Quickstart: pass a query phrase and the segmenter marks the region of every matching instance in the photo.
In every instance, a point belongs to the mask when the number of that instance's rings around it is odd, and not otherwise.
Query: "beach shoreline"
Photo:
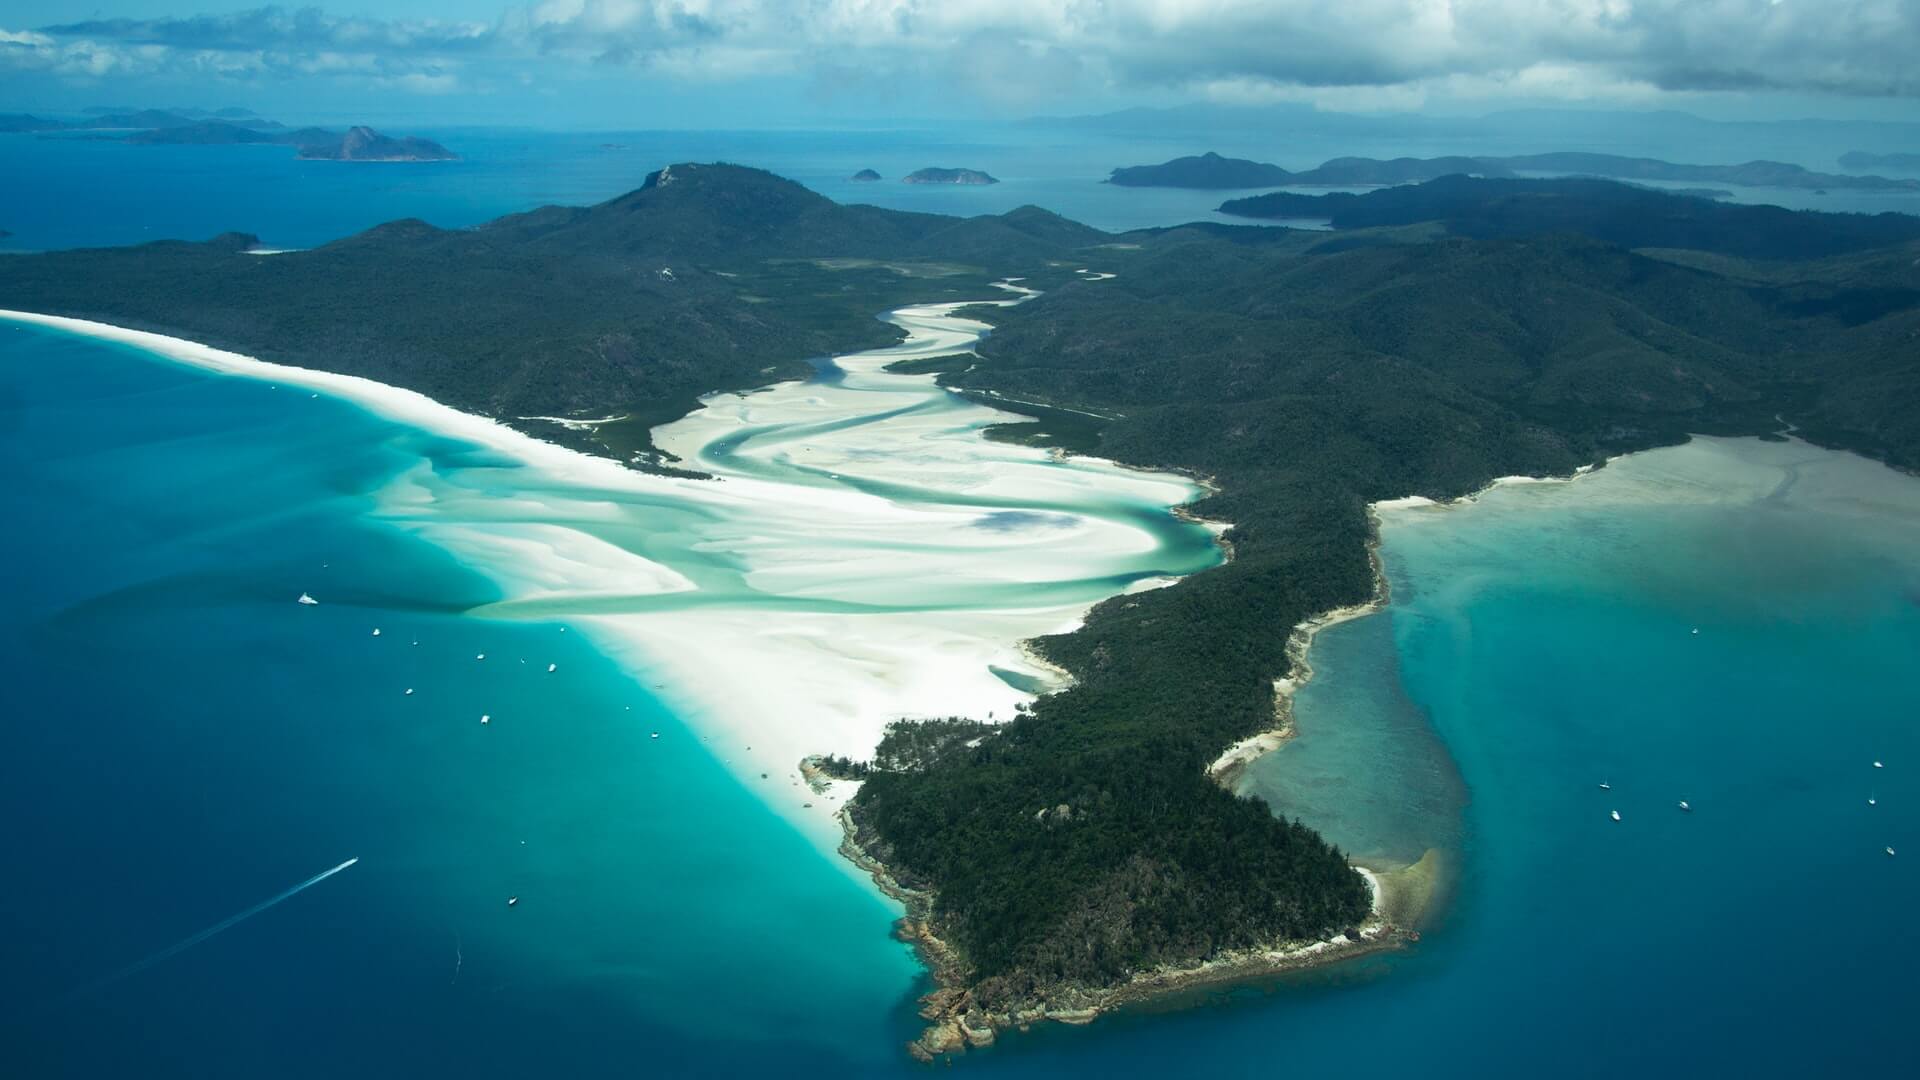
[[[371,379],[274,363],[163,334],[70,317],[0,310],[0,318],[129,346],[168,362],[265,384],[270,390],[340,399],[383,419],[477,445],[510,460],[466,489],[431,470],[416,470],[377,495],[374,516],[436,544],[499,584],[506,598],[470,611],[476,617],[549,621],[574,626],[633,679],[683,717],[730,772],[868,890],[867,878],[834,856],[841,831],[832,816],[852,784],[811,796],[799,783],[798,762],[812,754],[868,755],[894,719],[961,714],[1006,720],[1035,696],[990,671],[995,667],[1033,678],[1040,689],[1064,687],[1071,677],[1032,650],[1031,639],[1072,629],[1102,597],[1084,589],[1049,595],[1049,584],[1087,577],[1086,566],[1126,567],[1146,550],[1145,538],[1123,522],[1084,512],[1068,530],[1052,524],[1019,532],[976,527],[996,502],[1048,506],[1088,483],[1137,503],[1170,509],[1202,496],[1190,480],[1081,457],[1059,474],[1044,450],[988,443],[975,428],[1007,414],[960,401],[927,376],[880,374],[873,370],[913,352],[971,345],[986,325],[947,316],[967,304],[910,305],[889,313],[907,340],[840,358],[863,396],[833,399],[836,389],[790,379],[746,394],[708,394],[694,411],[664,427],[663,444],[686,448],[787,417],[832,419],[901,398],[955,400],[950,413],[918,414],[920,427],[882,428],[835,445],[819,439],[811,460],[779,443],[769,452],[775,468],[698,479],[645,473]],[[723,547],[744,553],[723,585],[744,593],[707,603],[701,593],[716,579],[660,557],[649,543],[617,545],[601,538],[608,507],[628,503],[657,521],[659,507],[689,506],[702,522],[719,517],[741,523],[673,554]],[[895,581],[952,575],[1001,592],[984,600],[960,584],[928,610],[898,605],[870,561],[849,560],[835,545],[915,550],[882,566]],[[896,487],[906,478],[936,498],[921,502],[852,485],[864,469]],[[480,503],[503,484],[522,510],[505,526]],[[916,459],[888,453],[896,442],[931,455],[928,476],[911,475]],[[716,656],[756,671],[754,679],[714,679]],[[1007,282],[996,304],[1016,303],[1031,291]],[[538,494],[526,496],[514,470],[528,466]],[[782,602],[778,619],[755,609],[762,596]]]
[[[1233,743],[1206,767],[1208,775],[1224,788],[1233,792],[1246,771],[1260,758],[1281,748],[1296,735],[1293,699],[1312,678],[1311,647],[1318,633],[1340,624],[1373,615],[1391,604],[1391,585],[1381,558],[1381,513],[1422,507],[1441,508],[1470,505],[1492,490],[1511,485],[1572,483],[1614,459],[1578,467],[1570,475],[1541,477],[1518,475],[1495,478],[1479,489],[1454,499],[1438,500],[1416,494],[1371,502],[1366,508],[1369,524],[1366,552],[1372,575],[1372,594],[1360,603],[1334,608],[1303,620],[1290,630],[1284,649],[1289,662],[1287,675],[1274,681],[1274,726]]]

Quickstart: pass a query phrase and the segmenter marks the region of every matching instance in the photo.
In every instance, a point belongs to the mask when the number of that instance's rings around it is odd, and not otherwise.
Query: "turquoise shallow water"
[[[0,861],[10,868],[0,898],[2,1055],[15,1076],[441,1074],[596,1073],[634,1059],[676,1072],[798,1053],[868,1069],[892,1063],[919,968],[884,932],[893,913],[727,775],[694,734],[560,624],[479,622],[456,612],[491,598],[489,586],[430,546],[366,519],[373,491],[423,455],[450,469],[466,448],[266,384],[197,374],[119,347],[11,326],[0,330],[0,443],[7,466],[0,675],[9,695],[0,766]],[[60,996],[351,856],[360,864],[158,966],[74,1003]],[[292,602],[303,589],[323,599],[312,609]]]
[[[331,401],[181,369],[127,348],[0,326],[0,687],[0,866],[0,1076],[738,1075],[804,1066],[856,1075],[920,1075],[896,1049],[913,1031],[920,969],[885,933],[893,912],[766,806],[627,675],[554,621],[480,621],[459,613],[498,598],[490,583],[376,514],[379,493],[424,460],[438,477],[468,476],[485,455]],[[1320,636],[1294,742],[1253,770],[1246,782],[1363,857],[1403,861],[1437,847],[1458,871],[1454,900],[1416,949],[1223,996],[1209,1007],[1015,1036],[962,1065],[984,1075],[1394,1075],[1845,1074],[1898,1067],[1919,946],[1906,913],[1920,893],[1915,658],[1920,652],[1913,480],[1803,448],[1812,465],[1787,486],[1737,452],[1688,464],[1751,498],[1702,498],[1671,455],[1631,459],[1573,487],[1517,488],[1385,535],[1395,607]],[[545,159],[500,157],[471,187],[363,173],[284,199],[282,163],[222,185],[194,182],[208,159],[182,160],[140,213],[106,214],[116,189],[50,206],[93,166],[63,159],[0,176],[50,246],[248,228],[303,243],[406,212],[458,224],[538,199],[613,194],[617,171],[583,170],[548,192]],[[179,955],[76,1003],[61,996],[353,856],[356,866]]]
[[[1300,694],[1300,739],[1257,765],[1245,786],[1316,823],[1361,855],[1404,860],[1437,845],[1458,872],[1456,900],[1391,980],[1370,991],[1384,1029],[1421,1036],[1407,1050],[1446,1050],[1504,1070],[1772,1075],[1862,1072],[1903,1060],[1919,944],[1905,914],[1920,891],[1920,688],[1920,483],[1851,457],[1752,441],[1708,442],[1624,460],[1576,484],[1503,487],[1470,507],[1388,513],[1382,550],[1395,598],[1385,614],[1327,630],[1313,647],[1317,677]],[[1408,811],[1465,804],[1457,831]]]

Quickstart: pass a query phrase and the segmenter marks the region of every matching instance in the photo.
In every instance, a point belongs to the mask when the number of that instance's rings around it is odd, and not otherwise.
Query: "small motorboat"
[[[507,901],[507,906],[511,908],[518,905],[519,899],[516,894],[515,896],[510,896]]]
[[[403,691],[405,696],[411,696],[415,693],[413,688],[407,688]]]
[[[1872,763],[1872,767],[1876,769],[1880,769],[1884,767],[1882,761],[1876,760]]]
[[[1700,634],[1700,629],[1696,627],[1691,630],[1691,635],[1696,636]]]
[[[1867,801],[1867,805],[1871,807],[1877,805],[1877,798],[1870,796]]]
[[[297,602],[302,605],[309,605],[307,606],[317,605],[319,602],[308,593],[302,592],[299,596]]]
[[[371,636],[376,637],[381,636],[381,632],[380,628],[375,627],[372,631]]]
[[[1609,812],[1611,820],[1618,822],[1622,820],[1619,811],[1615,810]]]
[[[550,663],[546,669],[548,673],[553,673],[557,668],[557,664]]]
[[[1895,850],[1891,845],[1885,848],[1886,853],[1890,858],[1896,855]]]
[[[487,655],[483,652],[476,655],[476,661],[483,661]]]
[[[650,738],[656,740],[660,737],[659,732],[655,731],[651,733]]]
[[[1599,789],[1605,791],[1611,790],[1610,782],[1603,780],[1598,785]]]
[[[1678,801],[1678,809],[1684,812],[1691,812],[1691,807],[1688,801],[1684,800]]]
[[[480,719],[481,725],[486,725],[490,723],[490,714],[483,714]]]

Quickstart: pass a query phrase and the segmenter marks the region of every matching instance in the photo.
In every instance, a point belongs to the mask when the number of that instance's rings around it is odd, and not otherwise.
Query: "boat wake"
[[[299,893],[355,865],[359,860],[355,857],[303,881],[273,896],[149,956],[71,991],[59,1000],[62,1005],[90,995],[130,978],[203,942],[226,930],[287,900]]]

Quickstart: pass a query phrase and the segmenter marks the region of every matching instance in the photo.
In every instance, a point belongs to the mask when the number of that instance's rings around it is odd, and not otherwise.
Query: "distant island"
[[[1359,194],[1340,192],[1319,195],[1274,192],[1223,202],[1220,213],[1250,218],[1326,220],[1337,230],[1362,230],[1440,223],[1456,234],[1484,238],[1510,238],[1557,233],[1580,234],[1623,248],[1683,248],[1751,259],[1796,259],[1829,257],[1869,248],[1920,241],[1920,217],[1890,212],[1877,215],[1794,212],[1773,206],[1724,203],[1643,186],[1590,178],[1524,179],[1451,176],[1420,184],[1385,187]]]
[[[1594,153],[1562,152],[1502,157],[1373,158],[1349,157],[1334,158],[1311,170],[1293,173],[1274,165],[1220,157],[1216,154],[1179,158],[1159,165],[1116,168],[1108,182],[1122,185],[1207,188],[1304,186],[1353,187],[1420,183],[1451,175],[1510,178],[1536,174],[1587,176],[1640,181],[1664,181],[1817,190],[1827,189],[1920,191],[1920,179],[1818,173],[1790,163],[1753,161],[1738,165],[1696,165]],[[1252,181],[1227,183],[1226,178]]]
[[[856,182],[873,182],[881,180],[882,176],[877,172],[870,168],[864,168],[853,174],[849,179]]]
[[[1843,167],[1851,170],[1875,168],[1886,168],[1905,171],[1920,171],[1920,153],[1893,153],[1877,154],[1860,151],[1851,151],[1841,156],[1838,163]]]
[[[383,135],[366,126],[354,126],[336,140],[300,143],[298,158],[310,160],[369,161],[435,161],[456,160],[458,156],[433,141],[411,136],[396,138]]]
[[[1281,186],[1292,182],[1292,174],[1277,165],[1224,157],[1212,151],[1201,155],[1177,158],[1161,164],[1115,168],[1105,182],[1120,186],[1189,188],[1196,189],[1227,189]]]
[[[940,184],[985,185],[995,184],[1000,181],[983,171],[961,168],[924,168],[911,173],[903,178],[903,182],[914,184]]]
[[[83,137],[116,138],[133,145],[226,145],[265,144],[294,146],[300,159],[366,162],[418,162],[458,160],[458,155],[432,140],[409,136],[392,138],[365,126],[354,126],[343,133],[312,127],[294,130],[241,109],[224,109],[216,112],[163,110],[101,111],[74,122],[22,114],[0,114],[0,132],[53,134],[68,133]]]

